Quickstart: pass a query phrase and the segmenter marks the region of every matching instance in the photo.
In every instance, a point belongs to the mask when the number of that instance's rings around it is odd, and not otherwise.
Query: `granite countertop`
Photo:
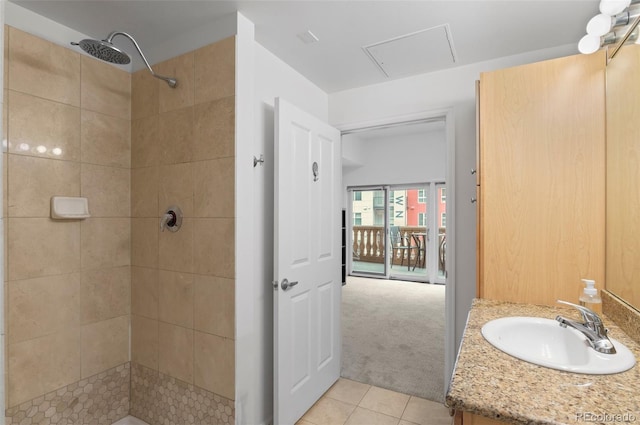
[[[609,375],[588,375],[564,372],[535,365],[515,358],[493,347],[481,334],[481,327],[490,320],[510,316],[525,316],[554,318],[559,314],[578,319],[577,311],[572,309],[475,299],[472,305],[446,401],[448,407],[515,424],[631,423],[640,421],[640,364],[625,372]],[[640,359],[640,346],[604,315],[603,320],[609,331],[609,336],[623,343]]]

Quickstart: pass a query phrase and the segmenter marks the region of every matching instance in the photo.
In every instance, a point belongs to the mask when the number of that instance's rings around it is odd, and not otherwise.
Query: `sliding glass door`
[[[386,276],[386,213],[386,188],[381,187],[377,188],[357,188],[349,191],[351,199],[351,220],[352,250],[351,273],[358,275],[377,275]]]
[[[404,186],[393,186],[350,188],[351,243],[352,247],[350,267],[350,273],[354,275],[372,275],[395,279],[437,283],[444,283],[445,275],[446,223],[446,189],[444,183],[435,182]]]
[[[428,282],[427,270],[429,249],[428,245],[429,197],[429,183],[409,186],[389,186],[389,221],[390,237],[392,242],[389,277],[395,279]]]
[[[435,220],[435,229],[437,229],[437,238],[434,238],[434,245],[432,249],[438,254],[435,257],[435,264],[432,269],[433,269],[431,281],[437,283],[445,283],[446,271],[446,216],[447,212],[446,205],[446,187],[444,183],[437,183],[435,186],[435,209],[436,213]]]

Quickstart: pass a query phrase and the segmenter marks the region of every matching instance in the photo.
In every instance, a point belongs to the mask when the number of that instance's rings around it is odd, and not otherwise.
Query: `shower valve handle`
[[[166,210],[165,214],[161,217],[160,222],[160,230],[164,233],[165,228],[172,232],[176,232],[181,227],[182,221],[182,212],[180,208],[176,206],[171,206]]]
[[[162,231],[164,231],[165,227],[170,228],[176,225],[176,217],[177,219],[175,212],[171,211],[169,211],[169,212],[165,214],[161,220],[160,225],[161,232]]]

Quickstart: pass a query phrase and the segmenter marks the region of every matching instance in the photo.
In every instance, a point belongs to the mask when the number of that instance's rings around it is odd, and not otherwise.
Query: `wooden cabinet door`
[[[557,298],[576,302],[581,286],[581,278],[595,279],[599,288],[604,283],[605,129],[605,62],[604,51],[591,55],[577,55],[481,74],[479,99],[480,117],[479,149],[481,198],[478,207],[481,228],[479,232],[479,293],[485,298],[508,301],[555,305]]]
[[[463,417],[461,425],[504,425],[505,422],[500,421],[473,414],[468,412],[463,412]]]

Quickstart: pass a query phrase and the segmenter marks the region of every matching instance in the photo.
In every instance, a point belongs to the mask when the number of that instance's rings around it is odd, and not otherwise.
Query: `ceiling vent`
[[[396,78],[439,70],[450,67],[456,63],[456,54],[450,29],[448,23],[422,30],[362,47],[365,52],[385,76],[391,78]]]

